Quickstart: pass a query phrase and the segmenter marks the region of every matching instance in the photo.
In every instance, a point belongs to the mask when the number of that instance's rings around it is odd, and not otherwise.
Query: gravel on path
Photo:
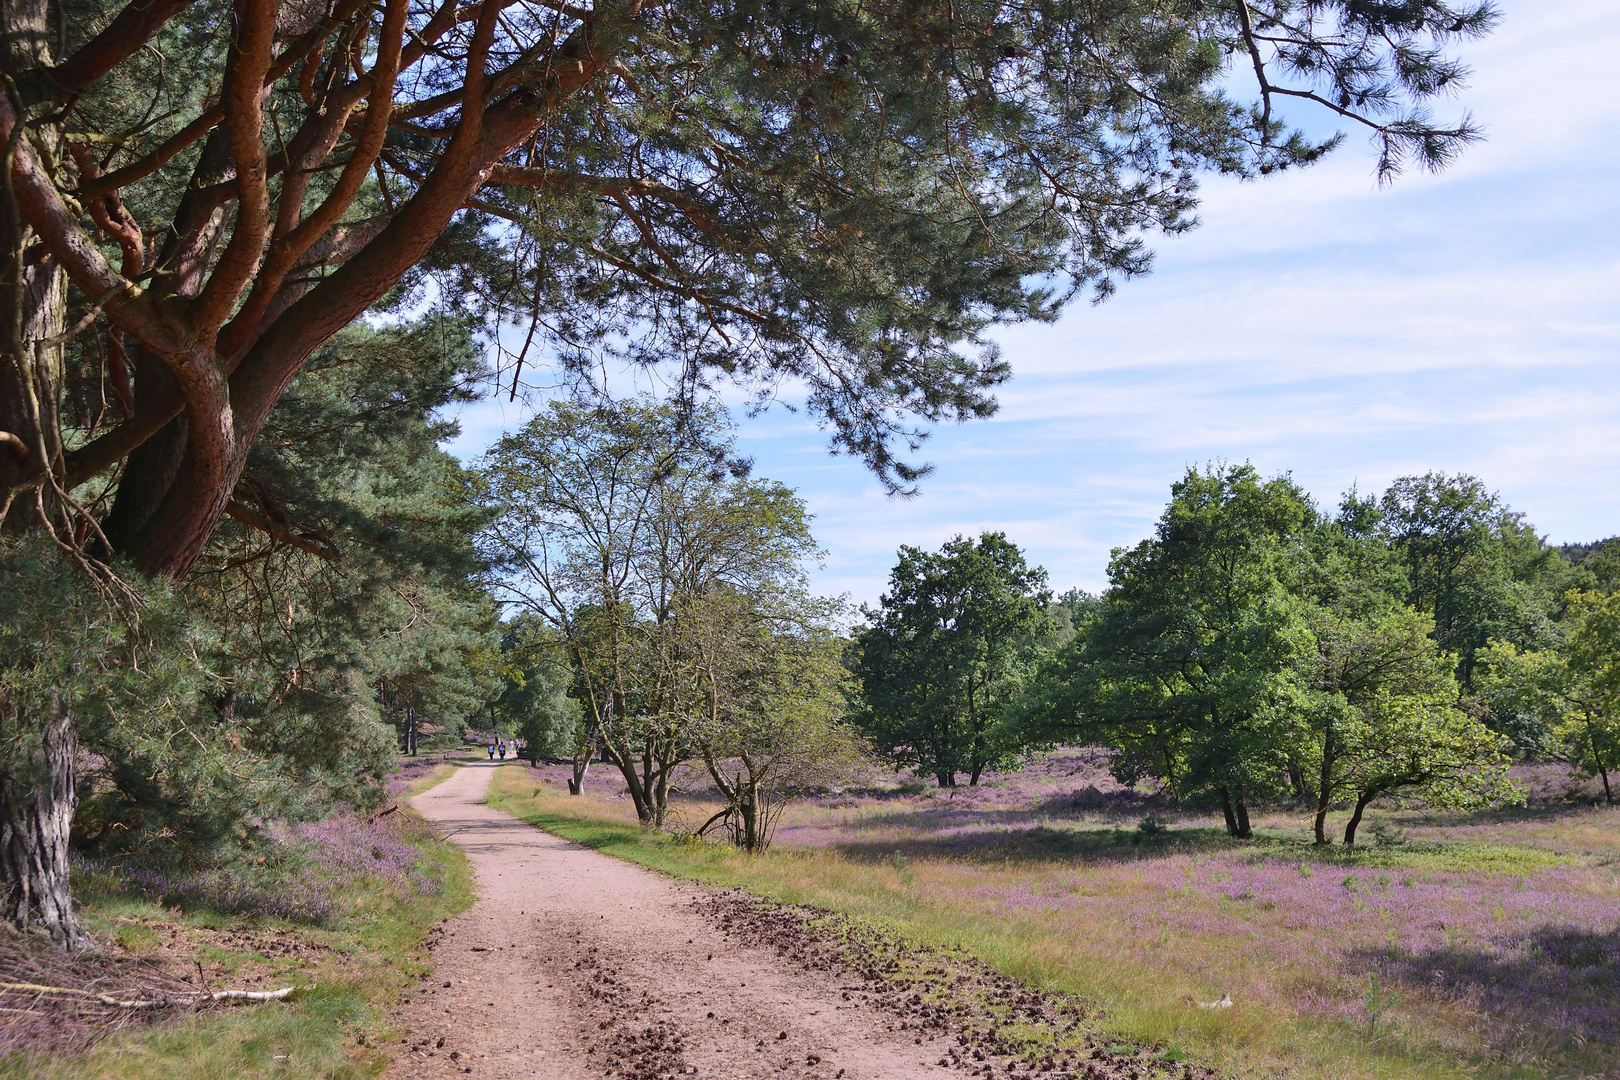
[[[945,1033],[895,1027],[894,1017],[844,992],[837,971],[804,971],[767,943],[728,939],[705,913],[710,891],[679,883],[543,832],[487,805],[486,794],[496,766],[480,762],[463,766],[454,776],[412,800],[417,812],[469,855],[479,891],[475,906],[445,926],[430,944],[436,967],[397,1017],[404,1038],[394,1046],[393,1078],[468,1075],[493,1080],[652,1080],[680,1076],[720,1080],[906,1080],[951,1075],[939,1066]]]

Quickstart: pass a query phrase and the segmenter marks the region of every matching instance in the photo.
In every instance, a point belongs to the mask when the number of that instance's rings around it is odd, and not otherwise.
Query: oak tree
[[[1253,802],[1285,789],[1290,750],[1300,738],[1309,706],[1308,664],[1314,649],[1305,604],[1295,593],[1306,561],[1306,537],[1316,521],[1315,510],[1297,486],[1285,477],[1263,481],[1251,465],[1189,469],[1177,483],[1152,537],[1115,555],[1109,566],[1110,589],[1074,638],[1046,663],[1025,724],[1051,738],[1081,739],[1116,748],[1112,771],[1124,783],[1153,778],[1176,797],[1210,795],[1221,804],[1229,834],[1243,839],[1252,834],[1248,810]]]
[[[985,533],[975,541],[960,536],[946,543],[938,553],[904,546],[877,608],[863,610],[870,625],[858,633],[851,657],[862,700],[855,719],[866,734],[896,764],[935,776],[940,787],[955,787],[957,774],[964,771],[975,786],[986,769],[1010,762],[1021,748],[1004,712],[1033,668],[1043,642],[1055,632],[1044,568],[1028,566],[1021,550],[1001,533]]]

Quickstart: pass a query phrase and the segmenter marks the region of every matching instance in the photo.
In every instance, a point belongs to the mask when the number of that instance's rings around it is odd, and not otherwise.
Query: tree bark
[[[1245,801],[1240,798],[1235,801],[1235,809],[1237,817],[1238,831],[1236,835],[1242,839],[1248,839],[1252,837],[1252,831]]]
[[[1589,720],[1588,725],[1589,739],[1591,743],[1594,763],[1599,773],[1602,783],[1606,804],[1614,806],[1614,799],[1611,788],[1608,772],[1599,749],[1595,731]]]
[[[69,893],[69,835],[77,803],[75,763],[77,744],[73,710],[62,694],[57,695],[40,731],[25,738],[31,745],[26,759],[9,761],[0,770],[0,895],[4,899],[6,919],[19,930],[44,929],[56,943],[77,952],[93,948],[93,942],[76,920]],[[32,718],[17,715],[14,721],[27,725]]]
[[[738,808],[742,823],[742,847],[748,852],[757,852],[760,848],[759,824],[761,807],[758,786],[754,782],[744,781],[742,797],[739,801]]]
[[[970,776],[969,786],[977,786],[984,767],[984,743],[983,734],[980,728],[974,681],[970,674],[968,681],[968,702],[969,728],[972,733],[969,769]]]
[[[1239,837],[1239,828],[1237,819],[1234,813],[1232,800],[1229,791],[1223,786],[1219,791],[1219,796],[1227,829],[1230,836]]]
[[[60,264],[37,243],[21,212],[13,190],[9,184],[0,194],[0,434],[0,517],[9,533],[40,527],[27,492],[8,506],[8,492],[42,481],[50,469],[60,463],[61,451],[56,413],[64,350],[61,344],[45,347],[41,343],[62,333],[66,323],[66,278]],[[48,0],[3,0],[0,9],[5,21],[0,36],[0,67],[10,76],[26,110],[50,91],[40,74],[51,65],[52,26]],[[62,134],[57,124],[41,123],[9,147],[13,153],[36,152],[23,144],[32,142],[55,158]]]
[[[1286,769],[1292,794],[1295,800],[1302,801],[1307,797],[1307,792],[1303,770],[1296,760],[1290,757],[1286,764]]]
[[[1378,791],[1361,793],[1358,797],[1351,816],[1346,825],[1343,842],[1345,846],[1354,846],[1356,833],[1363,816],[1366,806],[1377,797]]]
[[[1324,739],[1322,765],[1320,770],[1318,798],[1314,824],[1315,842],[1317,846],[1324,846],[1328,843],[1325,830],[1326,818],[1330,807],[1332,795],[1332,772],[1335,749],[1331,724],[1325,734]]]
[[[582,795],[583,785],[590,764],[597,750],[594,724],[585,740],[576,746],[572,759],[572,775],[568,783],[568,791],[570,795]]]

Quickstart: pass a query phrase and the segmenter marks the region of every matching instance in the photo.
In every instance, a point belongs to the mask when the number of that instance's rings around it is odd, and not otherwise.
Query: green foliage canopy
[[[1058,630],[1047,610],[1050,599],[1044,568],[1028,566],[1022,552],[1001,533],[985,533],[976,540],[956,537],[935,553],[902,546],[887,590],[876,609],[864,609],[869,626],[858,634],[851,660],[862,690],[857,722],[876,746],[895,762],[935,776],[940,786],[955,786],[957,773],[966,771],[975,785],[985,769],[1011,762],[1022,748],[1004,713],[1033,666],[1044,642]]]

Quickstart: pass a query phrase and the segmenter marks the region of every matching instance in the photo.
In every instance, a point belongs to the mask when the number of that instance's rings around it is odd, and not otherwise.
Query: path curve
[[[707,892],[552,836],[489,806],[485,798],[496,766],[480,762],[467,765],[411,802],[423,817],[467,853],[476,877],[478,900],[431,943],[436,968],[397,1019],[406,1038],[396,1045],[392,1078],[468,1075],[493,1080],[643,1080],[684,1075],[710,1080],[903,1080],[946,1075],[937,1065],[943,1040],[894,1029],[893,1020],[841,992],[837,977],[792,966],[769,950],[730,942],[700,909]]]

